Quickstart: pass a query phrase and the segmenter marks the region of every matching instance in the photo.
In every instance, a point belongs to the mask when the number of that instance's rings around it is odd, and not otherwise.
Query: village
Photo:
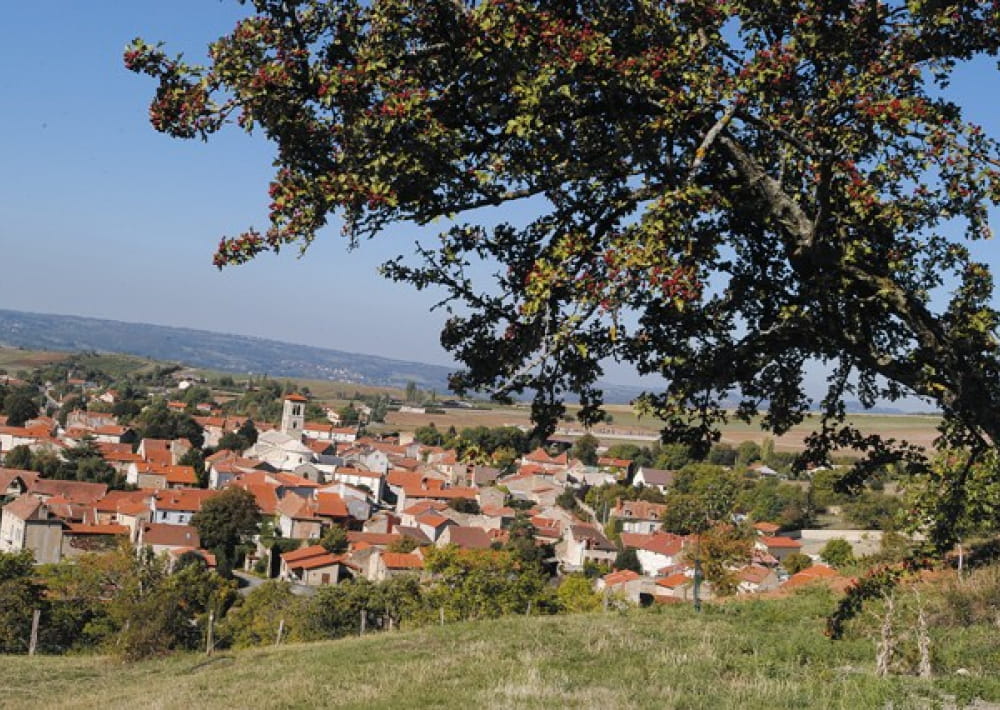
[[[37,415],[18,426],[0,425],[0,451],[7,460],[0,470],[0,494],[5,502],[0,520],[0,552],[30,551],[36,564],[56,563],[90,552],[115,549],[124,543],[167,559],[169,566],[183,558],[198,557],[209,570],[217,567],[216,551],[203,546],[193,520],[206,502],[232,488],[251,494],[262,521],[257,533],[245,539],[235,572],[245,586],[273,577],[286,581],[301,595],[359,577],[378,583],[402,575],[428,576],[424,562],[431,549],[492,550],[509,544],[512,526],[528,531],[553,586],[568,576],[584,576],[595,593],[619,603],[640,605],[696,602],[724,594],[751,595],[820,582],[845,586],[848,581],[822,552],[829,540],[850,545],[848,559],[877,551],[882,531],[789,529],[772,520],[755,520],[742,513],[713,523],[750,529],[753,538],[743,551],[721,561],[728,583],[719,586],[701,570],[703,536],[711,532],[665,528],[666,497],[679,473],[601,454],[601,446],[593,463],[586,464],[557,440],[524,452],[502,465],[488,465],[490,457],[417,441],[412,433],[373,434],[327,407],[324,421],[306,420],[308,397],[293,391],[281,397],[280,422],[252,422],[256,435],[252,445],[232,447],[248,420],[223,413],[217,405],[165,400],[168,410],[190,410],[202,433],[203,467],[201,477],[189,463],[194,444],[187,438],[137,438],[134,430],[110,412],[73,408],[62,419]],[[11,451],[42,453],[59,458],[82,444],[92,447],[125,485],[50,478],[32,470],[10,466]],[[72,391],[111,406],[119,395],[116,390],[70,381]],[[626,491],[598,511],[585,502],[585,491]],[[745,473],[761,480],[775,475],[775,471],[758,462]],[[335,547],[320,544],[333,530],[346,532],[346,543]],[[174,396],[192,383],[182,381]]]

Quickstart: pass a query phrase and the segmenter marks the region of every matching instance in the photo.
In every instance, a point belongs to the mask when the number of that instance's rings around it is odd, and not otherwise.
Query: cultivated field
[[[453,425],[458,429],[467,426],[530,426],[529,408],[522,407],[497,407],[486,410],[449,409],[443,414],[423,414],[392,412],[388,415],[386,424],[390,428],[409,431],[432,422],[441,430]],[[929,448],[937,435],[939,417],[932,415],[910,415],[856,414],[849,419],[864,431],[911,442]],[[660,423],[656,420],[637,417],[628,405],[610,405],[608,409],[613,418],[612,423],[599,425],[591,431],[607,445],[625,441],[648,445],[658,437]],[[748,440],[760,443],[769,434],[761,430],[757,421],[749,424],[738,421],[730,421],[722,427],[722,441],[735,445]],[[818,418],[809,418],[780,437],[775,437],[775,449],[789,451],[802,449],[804,438],[818,425]],[[586,432],[576,422],[562,424],[557,434],[567,436],[579,436]],[[576,408],[569,407],[571,414]]]

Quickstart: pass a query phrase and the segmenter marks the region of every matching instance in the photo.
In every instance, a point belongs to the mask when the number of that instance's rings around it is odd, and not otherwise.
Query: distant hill
[[[0,345],[42,350],[115,352],[181,363],[190,366],[235,373],[266,374],[270,376],[328,380],[361,384],[401,387],[412,381],[422,389],[448,392],[447,378],[451,368],[441,366],[284,342],[275,340],[192,329],[82,317],[0,310]],[[641,392],[642,388],[606,384],[606,396],[609,403],[629,402]]]
[[[0,344],[34,349],[66,351],[93,351],[124,353],[160,360],[179,362],[191,366],[228,372],[266,374],[275,377],[295,377],[311,379],[324,379],[363,384],[403,386],[411,380],[422,388],[446,392],[449,368],[266,339],[191,329],[91,318],[0,310]]]

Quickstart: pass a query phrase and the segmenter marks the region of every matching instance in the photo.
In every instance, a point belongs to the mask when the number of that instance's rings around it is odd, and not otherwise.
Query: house
[[[617,547],[608,540],[600,529],[595,526],[587,524],[571,524],[564,531],[564,539],[556,545],[556,556],[566,569],[571,571],[581,569],[586,562],[611,564],[617,555]]]
[[[135,539],[136,527],[135,523],[139,521],[148,522],[150,511],[150,503],[154,493],[150,491],[124,491],[112,490],[91,506],[88,518],[89,522],[122,524],[130,528],[130,539]]]
[[[622,547],[636,549],[636,555],[644,574],[651,576],[659,574],[660,570],[677,565],[681,562],[685,542],[683,537],[670,533],[660,531],[652,534],[630,533],[623,532],[620,536]]]
[[[452,525],[446,527],[435,543],[439,548],[450,544],[465,549],[485,550],[491,549],[492,540],[487,531],[481,528],[465,526]]]
[[[435,500],[445,502],[463,498],[475,501],[477,497],[477,489],[465,487],[445,487],[441,485],[433,485],[443,483],[424,478],[419,485],[404,485],[398,497],[396,510],[400,512],[419,500]]]
[[[440,539],[448,528],[456,525],[455,521],[445,515],[440,511],[432,509],[426,509],[413,516],[413,527],[419,530],[429,539],[436,542]],[[406,520],[405,514],[403,519]]]
[[[244,452],[247,457],[260,459],[279,471],[291,471],[305,463],[311,463],[315,457],[313,451],[303,443],[298,436],[292,436],[282,431],[273,430],[260,433],[256,443]]]
[[[123,525],[113,524],[96,524],[66,523],[62,532],[61,557],[70,558],[91,552],[107,551],[115,548],[123,540],[127,540],[129,535],[129,529]]]
[[[758,535],[767,536],[775,536],[780,529],[780,525],[772,522],[762,521],[753,524],[753,527]]]
[[[0,468],[0,500],[7,499],[13,499],[27,492],[30,487],[39,477],[38,472],[7,468]]]
[[[781,583],[774,569],[758,564],[750,564],[740,569],[738,573],[739,580],[737,589],[737,593],[746,594],[757,593],[776,589]]]
[[[190,466],[168,465],[144,462],[130,463],[127,468],[126,481],[131,484],[141,489],[160,490],[171,488],[181,488],[194,487],[198,485],[198,480],[194,468]]]
[[[72,411],[67,414],[66,423],[65,427],[81,427],[90,429],[94,429],[103,426],[116,425],[118,422],[115,416],[109,413],[87,411],[78,409]]]
[[[660,492],[665,494],[670,486],[672,486],[676,475],[676,471],[650,468],[651,467],[640,466],[637,471],[633,479],[633,485],[637,487],[649,487],[658,489]]]
[[[417,553],[403,553],[379,552],[373,556],[374,562],[374,574],[369,578],[376,582],[404,574],[420,573],[424,567],[423,557]]]
[[[60,497],[77,504],[91,505],[104,498],[108,491],[108,486],[104,484],[76,481],[37,478],[29,487],[28,492],[38,496],[44,500],[54,497]]]
[[[756,549],[766,552],[781,562],[790,555],[801,551],[802,547],[802,543],[792,538],[784,536],[761,536],[756,539],[754,544]]]
[[[200,535],[195,527],[187,525],[174,525],[158,523],[147,523],[139,526],[134,542],[138,548],[149,546],[155,555],[175,549],[182,548],[200,548]]]
[[[171,440],[161,439],[144,438],[140,442],[137,452],[145,461],[162,465],[177,465],[183,456],[193,447],[187,439],[175,439]]]
[[[694,585],[693,573],[689,574],[683,571],[678,571],[663,577],[657,578],[654,585],[654,593],[659,597],[663,597],[680,601],[693,598],[693,583]]]
[[[611,517],[622,521],[622,531],[632,533],[652,533],[660,529],[662,525],[662,518],[667,509],[667,505],[638,500],[634,501],[627,501],[619,499],[616,505],[610,512]]]
[[[348,531],[347,536],[351,550],[359,550],[374,547],[385,548],[394,543],[399,543],[403,538],[402,534],[395,533],[385,533],[361,531]]]
[[[281,578],[308,586],[322,586],[336,584],[343,580],[353,578],[360,569],[343,555],[337,555],[329,552],[319,544],[281,554]]]
[[[37,564],[55,563],[61,560],[63,521],[52,516],[46,504],[39,497],[26,493],[4,506],[0,512],[0,552],[17,552],[29,549],[33,554]]]
[[[302,429],[303,434],[307,437],[327,442],[333,442],[333,433],[334,427],[332,423],[328,421],[326,422],[304,422]]]
[[[358,431],[356,427],[334,427],[331,432],[333,441],[339,443],[352,443],[356,441],[358,437],[357,434]]]
[[[330,475],[330,480],[346,483],[356,487],[365,488],[370,491],[376,500],[383,500],[385,490],[385,475],[377,471],[371,471],[348,467],[336,467]]]
[[[651,580],[632,570],[617,570],[598,579],[596,585],[597,591],[619,598],[637,605],[650,602],[653,596]]]
[[[189,525],[195,513],[200,512],[203,502],[218,494],[218,491],[198,489],[174,489],[155,493],[150,506],[151,522],[175,525]]]
[[[317,516],[310,500],[303,498],[296,494],[290,492],[277,502],[278,527],[283,537],[291,539],[310,539],[322,537],[325,522]]]
[[[501,470],[494,467],[481,465],[477,465],[472,467],[470,475],[472,485],[482,488],[494,485],[501,474]]]

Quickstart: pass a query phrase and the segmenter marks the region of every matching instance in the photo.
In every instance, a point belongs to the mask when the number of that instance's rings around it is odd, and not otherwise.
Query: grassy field
[[[832,642],[821,634],[823,619],[833,603],[828,594],[814,592],[785,599],[709,606],[698,616],[688,606],[543,618],[515,617],[333,641],[218,654],[211,658],[187,653],[127,666],[105,657],[4,657],[0,677],[0,705],[7,708],[246,707],[291,708],[629,708],[841,708],[852,710],[867,708],[960,707],[978,697],[977,709],[1000,701],[1000,644],[989,627],[952,629],[935,637],[936,677],[928,680],[899,674],[881,680],[873,675],[873,642],[865,639]]]

